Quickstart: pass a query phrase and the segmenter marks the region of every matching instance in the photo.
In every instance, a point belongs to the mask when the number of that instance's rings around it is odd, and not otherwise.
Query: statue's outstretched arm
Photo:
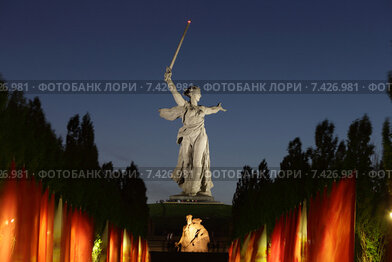
[[[220,102],[217,106],[209,107],[204,107],[203,110],[206,115],[213,114],[214,114],[220,111],[225,111],[223,112],[227,111],[226,109],[222,108],[221,104]]]
[[[176,87],[171,78],[172,73],[170,68],[168,67],[167,66],[166,71],[164,77],[166,84],[167,82],[168,88],[171,92],[174,98],[174,99],[179,106],[183,106],[186,102],[184,98],[182,96],[177,90]]]

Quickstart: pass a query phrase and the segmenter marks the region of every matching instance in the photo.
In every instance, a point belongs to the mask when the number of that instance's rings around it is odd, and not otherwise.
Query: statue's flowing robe
[[[159,109],[160,115],[164,119],[172,121],[178,118],[182,119],[183,126],[179,130],[177,136],[177,143],[180,144],[179,156],[177,165],[173,172],[173,178],[183,190],[186,193],[190,192],[192,187],[199,187],[197,192],[201,192],[211,194],[211,189],[213,186],[211,179],[209,150],[209,144],[204,125],[204,107],[200,106],[194,107],[188,102],[181,106],[177,106],[170,108]],[[194,144],[201,135],[205,135],[207,139],[205,147],[202,154],[201,173],[200,179],[190,178],[188,177],[186,171],[190,171],[194,169],[193,164],[193,154]],[[182,142],[186,139],[190,144],[190,148],[185,148]],[[188,166],[184,165],[188,162]]]
[[[196,230],[199,230],[197,236],[193,241],[194,242],[193,246],[191,243],[192,248],[191,248],[190,252],[208,252],[208,244],[210,241],[209,235],[208,232],[203,225],[195,223],[193,223],[194,226]]]
[[[196,231],[196,228],[192,225],[194,224],[190,224],[183,227],[183,231],[182,236],[179,242],[180,245],[181,243],[181,252],[192,252],[192,250],[193,246],[190,244],[193,239],[194,239]]]

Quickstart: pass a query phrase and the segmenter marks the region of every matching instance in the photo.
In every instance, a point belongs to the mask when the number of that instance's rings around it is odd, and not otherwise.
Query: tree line
[[[137,167],[133,162],[124,170],[115,170],[111,161],[100,165],[98,161],[98,150],[95,143],[94,127],[91,118],[88,113],[81,117],[77,114],[71,117],[67,125],[67,134],[64,142],[62,138],[56,135],[50,124],[46,119],[39,98],[27,99],[22,92],[0,92],[0,171],[9,170],[13,160],[18,168],[25,168],[29,177],[35,180],[40,179],[46,187],[55,193],[57,199],[61,197],[70,205],[84,210],[93,217],[96,225],[96,233],[100,233],[105,226],[106,220],[110,220],[116,226],[124,228],[136,235],[146,236],[149,213],[147,204],[146,187],[138,172]],[[97,176],[93,178],[76,178],[61,176],[53,178],[38,175],[40,170],[69,170],[68,174],[74,172],[83,171],[87,174],[93,170],[101,172],[112,172],[118,175],[110,176]],[[124,172],[131,173],[132,176],[120,175]]]
[[[233,230],[235,238],[242,237],[247,233],[266,224],[269,235],[274,226],[276,218],[323,190],[330,190],[332,182],[350,176],[355,171],[356,181],[356,203],[355,250],[357,258],[372,259],[367,261],[380,261],[384,258],[388,241],[392,241],[387,233],[392,228],[387,218],[389,210],[391,212],[392,182],[391,176],[392,164],[392,130],[389,118],[384,121],[382,131],[382,158],[375,154],[375,146],[371,143],[372,125],[369,116],[365,115],[361,118],[354,120],[349,127],[346,139],[341,140],[334,134],[335,126],[330,120],[324,120],[316,126],[314,137],[314,146],[304,150],[299,136],[288,143],[287,154],[282,160],[280,164],[281,175],[271,172],[265,159],[261,161],[258,167],[254,169],[247,165],[243,167],[242,175],[238,182],[232,203]],[[392,90],[388,90],[388,94],[392,101]],[[389,75],[389,82],[392,83],[392,71]],[[292,175],[294,170],[298,172],[296,176]]]

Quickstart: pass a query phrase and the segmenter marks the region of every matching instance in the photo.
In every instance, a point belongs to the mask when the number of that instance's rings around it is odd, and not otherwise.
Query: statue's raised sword
[[[188,20],[187,23],[186,27],[179,43],[173,58],[169,67],[170,69],[171,71],[172,69],[174,64],[177,56],[178,54],[184,39],[187,31],[191,22],[191,20]]]

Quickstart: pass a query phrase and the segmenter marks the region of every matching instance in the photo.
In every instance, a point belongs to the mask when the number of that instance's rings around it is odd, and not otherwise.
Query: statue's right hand
[[[164,75],[164,79],[166,82],[171,80],[172,72],[170,68],[168,67],[166,67],[166,71]]]
[[[222,111],[225,111],[223,112],[228,111],[222,107],[221,103],[218,103],[217,107]]]

